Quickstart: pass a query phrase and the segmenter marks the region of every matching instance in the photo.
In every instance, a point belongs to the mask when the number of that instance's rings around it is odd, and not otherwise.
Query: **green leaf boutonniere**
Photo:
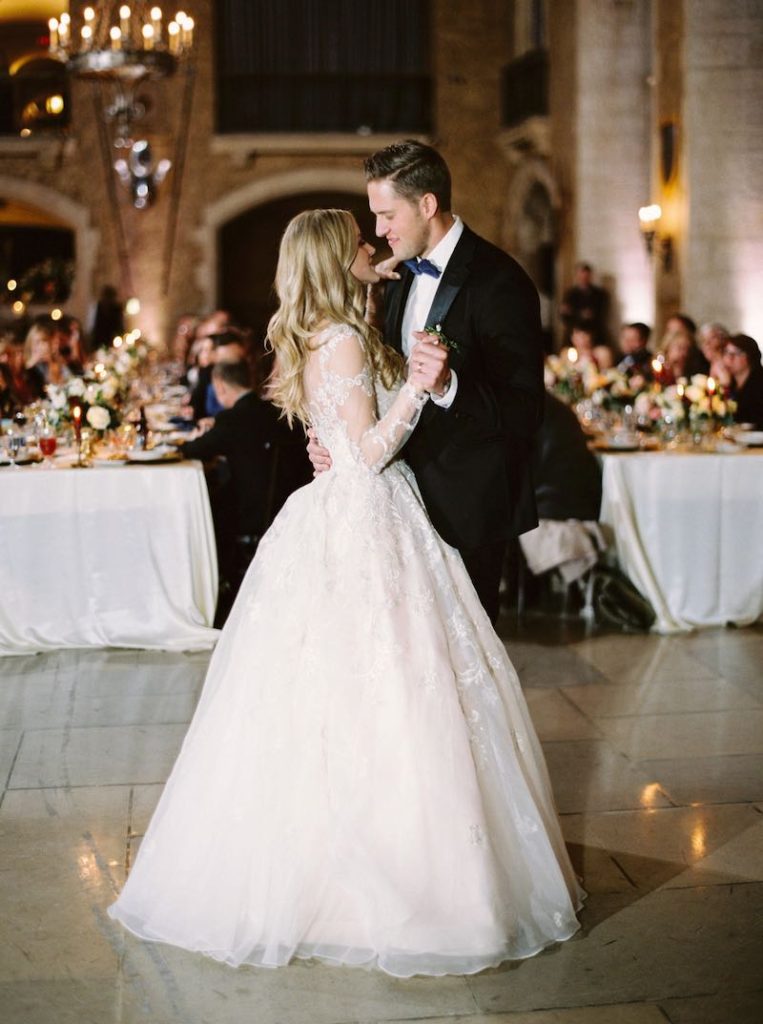
[[[457,343],[445,335],[439,323],[433,326],[428,326],[424,328],[426,333],[437,339],[438,343],[444,346],[448,351],[459,352],[459,347]]]

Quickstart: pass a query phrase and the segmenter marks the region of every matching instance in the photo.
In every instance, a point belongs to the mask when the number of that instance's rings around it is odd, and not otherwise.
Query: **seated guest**
[[[539,527],[520,536],[520,546],[531,571],[535,576],[556,567],[567,584],[583,576],[596,562],[605,545],[597,523],[600,511],[602,492],[601,471],[597,460],[588,447],[587,440],[573,411],[557,398],[546,392],[543,421],[536,437],[532,467],[539,521]]]
[[[731,380],[730,387],[730,397],[738,403],[734,416],[737,423],[748,423],[763,429],[763,367],[761,363],[761,352],[757,343],[753,338],[738,333],[730,338],[723,349],[723,361]]]
[[[27,369],[25,363],[25,352],[24,341],[8,332],[0,344],[0,372],[2,376],[0,387],[2,395],[3,418],[8,418],[26,405],[42,396],[43,381],[39,375]]]
[[[84,356],[82,344],[81,326],[78,319],[72,316],[67,315],[56,321],[49,321],[53,331],[52,343],[71,376],[81,376],[84,372]]]
[[[229,604],[235,593],[260,539],[291,492],[311,479],[311,468],[306,455],[303,436],[294,435],[286,425],[275,406],[259,397],[250,387],[250,370],[247,363],[239,362],[216,362],[211,370],[213,386],[222,409],[207,433],[178,447],[184,458],[199,459],[208,463],[223,456],[227,472],[208,479],[218,544],[221,575],[227,586]]]
[[[723,349],[731,337],[729,331],[722,325],[718,323],[708,323],[699,328],[698,335],[699,345],[702,353],[709,365],[708,373],[719,382],[726,385],[730,382],[728,374],[723,361]]]
[[[25,376],[33,400],[44,396],[46,384],[60,384],[71,376],[54,340],[52,322],[35,322],[28,331],[24,344],[24,354]]]
[[[682,313],[675,313],[668,318],[660,347],[660,351],[664,359],[665,383],[674,383],[683,378],[690,378],[695,374],[708,373],[709,365],[696,343],[696,325],[692,319]]]
[[[610,369],[613,365],[612,353],[608,345],[595,345],[595,335],[592,328],[582,323],[574,325],[571,332],[570,347],[577,351],[577,362],[580,367],[592,365],[599,370]],[[562,356],[567,355],[569,349],[562,351]]]
[[[652,375],[651,361],[652,355],[647,346],[651,335],[651,327],[638,321],[630,324],[623,325],[620,331],[619,344],[623,357],[616,368],[627,375],[639,375],[648,380]]]
[[[215,362],[248,362],[248,350],[244,332],[230,324],[222,330],[218,330],[199,339],[198,367],[199,371],[189,399],[195,421],[201,422],[215,417],[221,410],[212,383],[212,370]]]

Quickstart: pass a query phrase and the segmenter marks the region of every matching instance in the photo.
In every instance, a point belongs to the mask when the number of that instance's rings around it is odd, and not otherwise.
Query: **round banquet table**
[[[202,465],[191,461],[169,465],[47,469],[40,466],[0,469],[0,655],[19,654],[62,648],[111,646],[173,650],[203,649],[213,646],[219,633],[212,627],[217,593],[217,566],[213,527]]]
[[[618,560],[637,588],[650,600],[657,615],[656,630],[666,633],[702,627],[753,623],[763,615],[763,452],[750,451],[737,454],[721,454],[665,452],[603,455],[603,495],[600,522],[613,530]]]

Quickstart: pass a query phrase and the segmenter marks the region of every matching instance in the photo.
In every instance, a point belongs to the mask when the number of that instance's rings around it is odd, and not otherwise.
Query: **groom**
[[[529,464],[531,443],[542,417],[544,390],[538,295],[533,284],[515,260],[470,230],[451,210],[451,178],[446,162],[435,149],[411,139],[382,149],[364,161],[370,208],[376,219],[376,233],[387,240],[397,266],[385,288],[384,341],[405,354],[428,378],[430,400],[402,454],[414,472],[431,521],[443,539],[459,550],[481,600],[493,623],[498,617],[501,570],[507,538],[536,527],[537,521]],[[440,343],[423,329],[438,326],[445,341]],[[319,470],[315,444],[309,454]]]

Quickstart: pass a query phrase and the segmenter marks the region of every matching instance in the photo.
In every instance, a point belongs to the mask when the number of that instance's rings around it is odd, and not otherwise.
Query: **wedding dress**
[[[428,520],[411,470],[396,456],[426,400],[407,384],[391,392],[374,382],[358,334],[338,324],[325,331],[305,373],[313,426],[332,455],[333,467],[291,497],[260,545],[212,658],[199,706],[123,892],[108,912],[138,936],[205,953],[233,965],[279,966],[296,957],[374,966],[398,977],[472,973],[510,958],[524,958],[575,933],[581,895],[561,837],[544,762],[513,667],[478,600],[458,553],[440,539]]]

